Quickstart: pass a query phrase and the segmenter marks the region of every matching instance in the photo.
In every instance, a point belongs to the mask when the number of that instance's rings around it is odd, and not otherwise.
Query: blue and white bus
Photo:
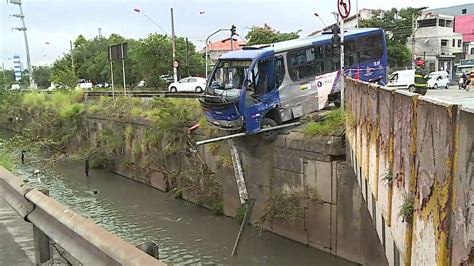
[[[326,108],[331,103],[340,104],[340,87],[339,83],[340,67],[340,47],[332,42],[332,34],[324,34],[262,46],[248,47],[242,50],[226,53],[217,62],[209,78],[205,93],[200,99],[207,121],[223,130],[244,131],[249,134],[258,133],[262,128],[274,126],[296,119],[306,114]],[[383,29],[366,28],[349,30],[345,32],[345,74],[366,81],[387,84],[387,54],[385,36]],[[268,138],[273,138],[273,134],[266,132]]]

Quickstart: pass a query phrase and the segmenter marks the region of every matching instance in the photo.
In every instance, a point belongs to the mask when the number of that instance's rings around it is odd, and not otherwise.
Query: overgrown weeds
[[[337,109],[330,111],[319,121],[313,121],[306,124],[304,129],[304,133],[310,136],[327,136],[335,134],[340,130],[343,130],[345,125],[346,116],[345,112],[340,109]]]

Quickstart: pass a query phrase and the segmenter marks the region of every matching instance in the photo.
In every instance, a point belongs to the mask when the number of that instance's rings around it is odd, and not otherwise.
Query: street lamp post
[[[209,51],[208,50],[208,42],[211,37],[220,32],[229,29],[219,29],[211,34],[207,37],[205,43],[206,41],[205,52],[205,65],[206,69],[205,73],[206,75],[206,80],[208,77],[208,55]]]
[[[315,15],[318,19],[319,17],[320,22],[321,21],[325,28],[327,28],[327,25],[324,21],[319,15],[318,13],[314,13],[314,17]]]
[[[20,18],[22,22],[22,27],[16,28],[12,28],[19,31],[23,31],[25,44],[26,54],[27,60],[27,64],[29,75],[30,88],[36,88],[35,83],[33,77],[33,71],[32,67],[30,54],[28,40],[26,31],[27,31],[26,25],[24,19],[25,17],[22,8],[22,2],[19,0],[10,0],[10,3],[13,4],[18,5],[20,10],[20,14],[16,14],[12,15],[13,17]]]

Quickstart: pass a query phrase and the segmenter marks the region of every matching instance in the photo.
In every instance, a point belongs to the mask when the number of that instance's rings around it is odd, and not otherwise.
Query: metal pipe
[[[223,140],[235,138],[243,136],[252,135],[245,132],[241,132],[243,133],[239,133],[211,139],[207,140],[200,141],[196,142],[196,146],[207,144]],[[278,129],[287,128],[289,127],[301,125],[301,122],[293,122],[295,123],[286,124],[268,128],[265,128],[261,130],[257,133],[256,134]]]

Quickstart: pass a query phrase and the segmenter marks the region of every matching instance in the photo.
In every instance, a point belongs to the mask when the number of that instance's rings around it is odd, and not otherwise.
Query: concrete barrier
[[[389,264],[422,265],[457,265],[471,261],[471,249],[474,245],[474,228],[471,222],[472,187],[471,181],[474,177],[474,112],[468,109],[423,97],[404,91],[395,91],[366,83],[347,79],[347,112],[352,120],[347,124],[348,156],[355,171],[368,209],[375,224],[379,238],[384,248]]]
[[[454,175],[453,183],[454,189],[452,213],[453,217],[450,228],[451,232],[451,241],[452,245],[450,248],[452,252],[451,265],[469,264],[473,264],[472,254],[474,253],[474,210],[473,206],[474,200],[474,186],[473,182],[474,178],[474,109],[464,107],[459,110],[456,128],[457,144],[455,148],[456,153],[454,165]]]

